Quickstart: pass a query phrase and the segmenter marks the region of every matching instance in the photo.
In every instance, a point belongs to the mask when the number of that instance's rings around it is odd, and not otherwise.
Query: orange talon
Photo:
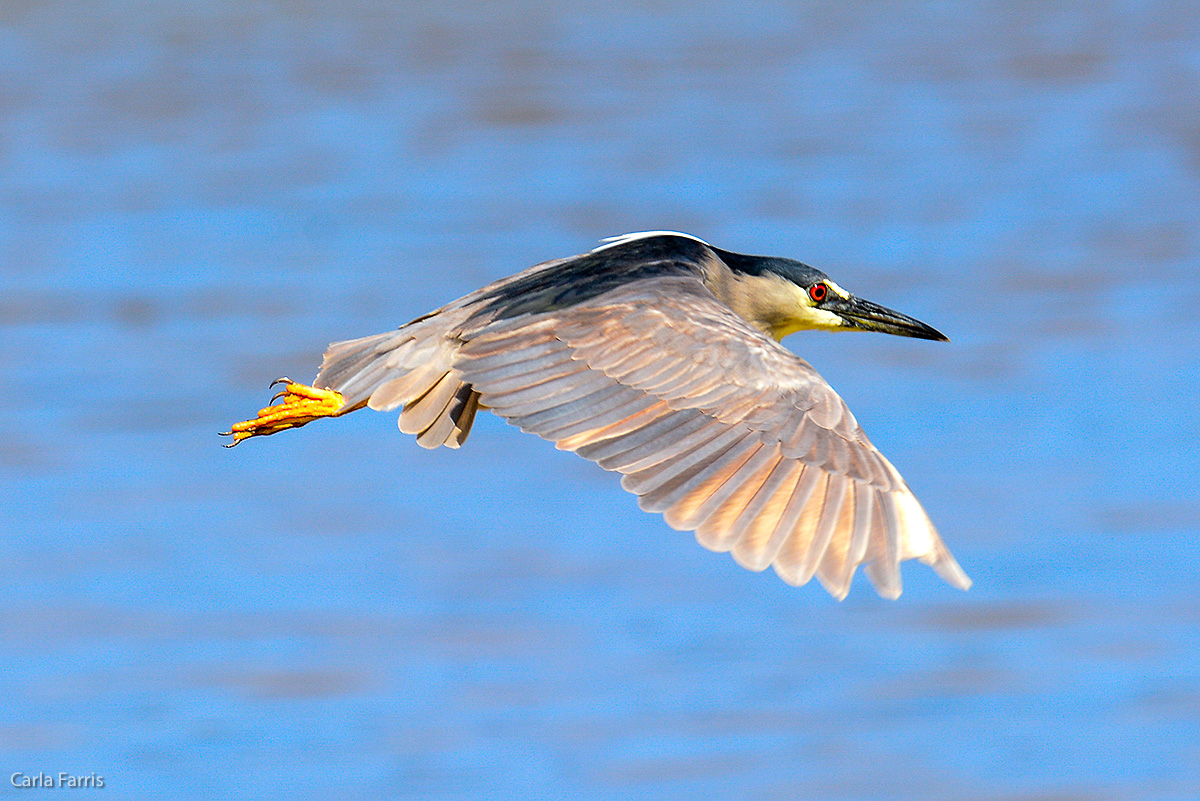
[[[337,391],[317,388],[292,382],[285,377],[272,382],[271,386],[282,383],[286,386],[271,399],[271,405],[258,411],[257,418],[233,424],[228,432],[221,432],[221,436],[233,436],[233,441],[224,447],[233,447],[243,440],[255,436],[270,435],[286,429],[298,427],[323,417],[334,416],[344,409],[345,403],[343,396]],[[277,399],[283,402],[276,404]]]

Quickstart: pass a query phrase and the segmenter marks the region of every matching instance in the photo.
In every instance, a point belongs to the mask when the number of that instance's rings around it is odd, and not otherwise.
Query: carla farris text
[[[105,778],[94,773],[87,775],[75,775],[65,772],[59,772],[57,776],[40,771],[36,774],[28,774],[21,772],[14,772],[10,778],[11,786],[18,788],[105,788]]]

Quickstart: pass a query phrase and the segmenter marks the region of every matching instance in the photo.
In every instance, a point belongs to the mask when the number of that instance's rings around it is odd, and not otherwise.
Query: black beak
[[[949,341],[945,335],[928,325],[914,318],[854,296],[844,299],[831,294],[822,307],[838,315],[847,327],[908,337],[939,341]]]

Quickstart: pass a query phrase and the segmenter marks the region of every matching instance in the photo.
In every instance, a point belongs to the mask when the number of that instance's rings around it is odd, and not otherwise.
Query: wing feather
[[[483,402],[504,417],[523,417],[539,412],[552,410],[561,405],[612,389],[613,383],[608,377],[591,371],[583,370],[577,373],[507,393],[493,393],[486,389],[482,390]]]
[[[390,411],[400,406],[408,404],[426,395],[434,385],[447,375],[447,367],[437,362],[430,362],[384,382],[370,394],[369,404],[371,408],[381,411]]]
[[[551,406],[544,408],[535,407],[512,414],[502,414],[506,419],[527,431],[543,436],[542,432],[552,426],[563,425],[589,417],[599,408],[621,403],[629,399],[630,393],[628,388],[618,385],[603,386],[590,393],[565,401],[558,407]]]
[[[844,597],[848,590],[856,566],[862,563],[867,552],[876,514],[876,491],[867,485],[855,482],[847,482],[847,494],[839,513],[839,522],[830,546],[818,567],[818,577],[831,593],[838,597]]]
[[[623,430],[619,427],[650,409],[665,404],[656,398],[622,387],[622,391],[606,398],[593,402],[590,408],[577,410],[569,417],[559,417],[542,424],[541,428],[543,437],[556,442],[561,450],[573,450],[584,444],[617,435]]]
[[[448,447],[457,448],[463,444],[468,436],[479,408],[480,394],[468,385],[466,385],[468,392],[461,405],[453,410],[451,415],[454,422],[453,434],[444,442]]]
[[[689,451],[669,459],[650,469],[633,474],[622,480],[623,487],[639,496],[639,506],[645,511],[664,513],[706,478],[708,471],[731,450],[748,442],[757,442],[757,436],[734,428],[727,428],[715,436],[694,447]],[[680,528],[669,519],[667,524]]]
[[[676,458],[691,453],[694,449],[703,445],[728,430],[725,426],[702,415],[697,415],[693,421],[680,426],[682,436],[668,441],[653,441],[644,443],[639,446],[638,461],[623,465],[618,469],[629,478],[635,475],[648,473],[659,474],[663,472],[660,466]],[[632,479],[628,485],[624,479],[623,484],[628,490],[633,484]]]
[[[775,562],[786,542],[793,536],[806,505],[823,474],[819,469],[793,460],[789,460],[799,471],[794,485],[785,488],[788,494],[782,498],[782,508],[779,516],[763,543],[756,538],[746,537],[733,550],[733,557],[742,566],[755,571],[762,571]]]
[[[456,401],[457,394],[427,426],[417,432],[417,442],[422,448],[432,449],[443,445],[456,446],[452,442],[452,436],[456,430],[456,424],[455,419],[451,412],[451,407]]]
[[[749,440],[739,449],[727,451],[705,470],[702,480],[665,512],[664,517],[673,527],[685,530],[695,530],[708,519],[709,515],[759,469],[771,455],[771,450],[761,442]]]
[[[820,491],[813,491],[806,504],[795,529],[774,563],[777,572],[786,582],[798,585],[806,583],[812,578],[832,539],[838,520],[840,508],[845,489],[845,481],[828,473],[821,473]]]
[[[893,599],[899,597],[902,588],[899,567],[900,556],[896,551],[896,543],[894,538],[887,536],[887,532],[894,529],[898,526],[893,493],[876,492],[877,505],[874,526],[875,530],[870,539],[870,549],[864,570],[881,596]]]
[[[696,537],[703,546],[718,553],[731,550],[740,535],[740,529],[735,524],[745,509],[763,489],[782,458],[777,447],[764,446],[726,486],[740,479],[737,485],[708,515],[696,529]],[[705,505],[713,504],[714,500],[710,499]],[[714,493],[714,499],[720,494]]]
[[[599,442],[578,448],[576,452],[583,457],[596,462],[606,470],[617,470],[636,469],[637,462],[648,457],[652,457],[673,446],[711,421],[701,412],[697,410],[674,412],[664,408],[660,417],[649,424],[641,426],[621,436],[609,438]]]
[[[780,459],[762,486],[754,496],[742,509],[730,527],[729,537],[735,560],[744,567],[759,563],[760,557],[754,558],[764,551],[786,507],[788,500],[804,470],[804,466],[796,461],[784,458],[780,453]],[[769,559],[761,565],[763,569],[769,564]]]
[[[563,378],[587,368],[570,358],[570,352],[566,351],[543,355],[542,359],[511,364],[496,368],[484,374],[477,374],[475,378],[475,386],[486,386],[489,392],[503,392],[539,384],[543,382]]]
[[[447,409],[463,384],[455,372],[447,372],[440,377],[423,395],[407,404],[399,420],[399,429],[406,434],[420,434],[430,427]]]

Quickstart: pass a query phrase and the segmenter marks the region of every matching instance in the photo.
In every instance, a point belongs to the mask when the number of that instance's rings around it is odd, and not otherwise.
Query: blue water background
[[[105,787],[72,798],[547,798],[1084,801],[1200,799],[1200,114],[1200,13],[1188,2],[585,3],[196,2],[4,0],[0,23],[0,796],[46,795],[11,787],[12,772],[103,776]],[[462,451],[423,452],[385,415],[364,413],[223,451],[215,434],[265,404],[272,378],[312,379],[326,343],[388,329],[486,282],[627,230],[683,229],[727,249],[793,256],[825,269],[845,288],[928,321],[951,336],[950,345],[865,335],[798,334],[786,342],[828,377],[914,488],[976,586],[961,594],[912,562],[900,601],[880,601],[861,577],[845,602],[742,569],[638,510],[613,475],[484,415]]]

